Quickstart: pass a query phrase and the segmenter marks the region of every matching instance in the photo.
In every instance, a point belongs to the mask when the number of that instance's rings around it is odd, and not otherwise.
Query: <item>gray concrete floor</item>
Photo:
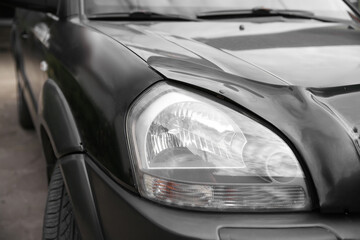
[[[16,100],[16,84],[14,71],[13,60],[9,52],[0,49],[0,240],[42,240],[42,224],[47,192],[46,172],[45,163],[36,133],[32,131],[25,131],[20,128],[17,121]]]

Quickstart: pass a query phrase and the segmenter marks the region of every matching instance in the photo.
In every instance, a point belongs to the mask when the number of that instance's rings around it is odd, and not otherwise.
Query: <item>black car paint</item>
[[[59,18],[54,15],[18,9],[14,27],[13,46],[20,83],[24,89],[38,133],[46,132],[50,139],[57,157],[62,159],[73,154],[84,153],[120,185],[136,193],[127,143],[125,122],[128,109],[137,97],[158,81],[164,80],[193,88],[197,91],[217,97],[239,111],[244,111],[279,131],[296,149],[308,175],[308,181],[315,186],[313,198],[316,215],[304,212],[304,222],[293,222],[297,226],[307,225],[305,220],[313,219],[311,227],[327,218],[318,212],[344,214],[351,214],[344,221],[352,222],[349,230],[354,230],[353,223],[359,223],[358,214],[360,210],[360,185],[359,136],[360,119],[358,109],[360,84],[358,80],[359,66],[355,64],[352,69],[346,69],[349,63],[336,61],[336,51],[329,57],[334,60],[326,70],[330,72],[317,71],[316,67],[304,69],[304,61],[293,62],[286,58],[294,56],[293,52],[282,53],[280,47],[285,46],[294,50],[308,48],[316,50],[326,46],[336,46],[340,48],[353,47],[355,62],[359,56],[360,32],[357,26],[303,20],[284,22],[280,19],[269,23],[243,23],[239,21],[169,22],[112,22],[90,21],[77,16],[78,5],[72,1],[62,1]],[[93,191],[101,221],[107,218],[102,208],[107,200],[101,197],[103,185],[92,184]],[[32,30],[38,22],[34,19],[39,19],[49,27],[48,43],[36,38]],[[48,75],[38,79],[30,79],[29,71],[34,71],[33,77],[40,74],[39,65],[33,65],[30,70],[27,64],[44,59],[49,65]],[[37,50],[37,55],[28,54],[25,60],[22,41],[27,41],[26,36],[33,40],[32,50]],[[308,59],[321,58],[319,65],[328,63],[329,58],[316,52]],[[219,226],[238,227],[245,223],[243,218],[234,225],[218,222]],[[88,224],[82,225],[81,232],[90,231],[89,219],[80,218]],[[188,212],[189,216],[196,215],[203,220],[208,214]],[[257,59],[255,50],[262,52],[269,51],[266,59],[260,54]],[[106,230],[109,221],[101,223],[105,235],[109,237]],[[279,64],[265,65],[270,59],[275,63],[286,63],[286,68]],[[254,220],[252,227],[264,226],[261,221]],[[284,221],[293,217],[284,213],[280,219]],[[212,213],[215,219],[229,214]],[[164,207],[157,207],[166,211],[182,212]],[[345,230],[336,230],[339,235],[346,236]],[[219,32],[221,36],[215,37],[206,35]],[[346,79],[340,78],[345,71],[348,75]],[[158,205],[139,200],[154,207]],[[113,222],[116,216],[108,216]],[[239,31],[240,24],[246,29]],[[66,167],[63,176],[68,176]],[[292,78],[300,74],[303,78]],[[76,186],[77,190],[87,186]],[[96,208],[90,204],[87,209]],[[277,227],[287,227],[285,223]],[[29,83],[39,81],[34,85]]]

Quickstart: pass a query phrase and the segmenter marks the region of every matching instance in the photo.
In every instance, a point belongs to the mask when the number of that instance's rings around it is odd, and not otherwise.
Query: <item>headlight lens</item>
[[[128,135],[134,163],[134,167],[140,194],[146,198],[166,204],[187,207],[223,210],[227,209],[250,210],[306,210],[310,208],[310,202],[303,172],[296,157],[291,149],[279,136],[269,129],[251,118],[232,109],[193,92],[161,83],[154,87],[140,98],[130,110],[127,121],[129,131]]]

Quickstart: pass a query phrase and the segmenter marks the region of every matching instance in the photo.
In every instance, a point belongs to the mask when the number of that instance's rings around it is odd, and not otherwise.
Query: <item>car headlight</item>
[[[286,142],[271,130],[253,119],[224,105],[214,101],[204,95],[169,85],[165,83],[159,83],[138,99],[129,112],[127,121],[129,142],[134,164],[136,179],[140,194],[144,197],[165,204],[183,207],[222,210],[228,209],[249,210],[306,210],[310,208],[310,200],[305,181],[305,176],[295,155]]]

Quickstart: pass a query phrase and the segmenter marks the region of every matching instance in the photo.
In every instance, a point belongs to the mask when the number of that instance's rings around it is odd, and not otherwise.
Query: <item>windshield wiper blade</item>
[[[107,21],[118,20],[137,20],[139,21],[144,20],[148,20],[179,21],[198,21],[197,19],[185,17],[185,16],[170,14],[164,14],[155,12],[147,11],[131,11],[133,12],[115,13],[105,13],[89,15],[88,18],[90,20],[103,20]]]
[[[294,10],[282,10],[263,8],[255,8],[248,10],[228,10],[212,11],[199,13],[196,18],[203,19],[211,19],[234,18],[249,18],[264,17],[268,17],[277,16],[287,18],[293,18],[308,19],[321,21],[326,22],[337,22],[337,19],[316,16],[314,13],[308,11]]]

